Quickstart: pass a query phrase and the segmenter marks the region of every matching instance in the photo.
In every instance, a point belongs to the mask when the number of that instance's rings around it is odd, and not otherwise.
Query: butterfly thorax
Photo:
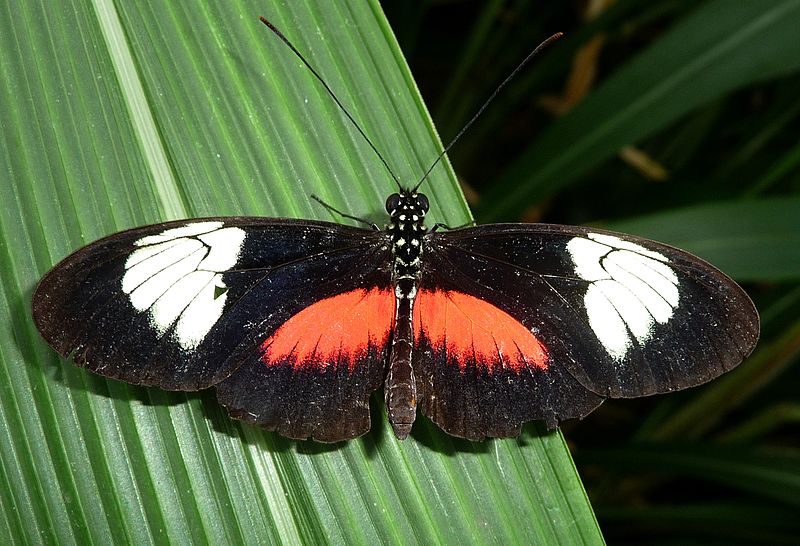
[[[385,227],[392,237],[392,251],[394,256],[393,271],[393,280],[395,287],[407,287],[417,283],[400,282],[404,280],[415,281],[419,278],[420,268],[420,261],[423,250],[422,246],[423,238],[427,230],[424,224],[424,219],[428,209],[428,201],[425,195],[410,191],[405,191],[391,195],[387,200],[386,209],[390,216],[390,223]],[[398,297],[412,295],[406,292],[402,295],[398,293]]]
[[[416,416],[416,384],[412,364],[412,354],[414,341],[413,326],[413,307],[419,280],[423,250],[423,238],[427,230],[423,222],[429,206],[427,197],[412,190],[404,190],[399,193],[393,194],[387,199],[386,209],[390,216],[390,221],[386,228],[391,235],[393,258],[393,280],[396,302],[396,311],[391,354],[385,386],[385,396],[389,418],[396,435],[401,439],[407,437]]]

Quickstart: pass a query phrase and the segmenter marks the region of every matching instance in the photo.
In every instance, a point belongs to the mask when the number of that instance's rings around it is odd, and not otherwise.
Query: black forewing
[[[751,300],[739,286],[707,263],[683,251],[645,239],[588,228],[539,224],[497,224],[428,234],[420,288],[456,290],[487,300],[519,320],[543,342],[550,356],[549,369],[509,378],[510,371],[491,375],[474,371],[463,373],[446,364],[447,355],[435,355],[430,349],[418,355],[417,367],[432,367],[431,383],[424,387],[420,402],[424,412],[447,430],[460,431],[463,436],[506,435],[507,421],[516,429],[522,420],[544,419],[552,426],[562,419],[584,416],[606,397],[637,397],[685,388],[706,382],[738,365],[752,351],[759,334],[759,319]],[[619,327],[616,331],[598,319],[597,295],[607,292],[629,322],[608,315],[609,321],[624,324],[628,345],[621,344]],[[651,309],[635,303],[630,310],[622,305],[644,295],[661,321],[644,316]],[[617,275],[593,288],[603,267]],[[599,245],[611,248],[598,254],[596,267],[586,263]],[[674,272],[675,291],[671,293],[663,273],[671,279]],[[649,280],[660,287],[648,292],[641,283]],[[662,320],[667,299],[671,301],[669,320]],[[617,263],[634,264],[620,274]],[[593,300],[586,297],[591,288]]]
[[[288,318],[311,303],[337,293],[361,287],[388,286],[390,282],[385,233],[329,223],[278,219],[238,217],[169,222],[117,233],[82,248],[58,264],[42,279],[33,296],[34,321],[43,336],[62,356],[72,356],[79,365],[111,378],[173,390],[198,390],[220,382],[246,362],[257,360],[256,347]],[[140,243],[176,229],[196,229],[201,223],[239,230],[234,233],[244,237],[232,264],[226,238],[216,242],[218,255],[213,245],[203,243],[197,254],[214,272],[213,301],[222,305],[216,321],[202,313],[188,314],[188,305],[184,310],[191,335],[178,336],[180,318],[155,328],[151,309],[136,309],[131,294],[123,290],[123,280],[130,267],[130,255],[148,245]],[[377,388],[382,380],[383,364],[377,357],[365,363],[368,384]],[[200,240],[200,234],[181,237],[181,245],[190,239]],[[343,389],[342,382],[331,382],[331,389]],[[211,303],[196,309],[215,309]],[[347,390],[340,390],[339,396],[347,397]]]

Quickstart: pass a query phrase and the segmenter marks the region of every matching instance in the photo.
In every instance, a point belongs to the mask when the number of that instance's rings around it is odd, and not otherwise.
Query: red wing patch
[[[419,344],[420,332],[427,338],[435,351],[446,350],[449,358],[456,359],[462,371],[470,360],[490,372],[497,366],[517,372],[533,367],[546,370],[548,358],[546,348],[525,326],[505,312],[488,302],[460,292],[437,290],[433,291],[423,290],[417,296],[414,309],[415,338]]]
[[[388,341],[394,317],[395,298],[390,289],[358,289],[321,300],[307,307],[289,319],[262,344],[262,361],[269,366],[288,362],[295,368],[313,367],[322,368],[344,362],[351,372],[358,361],[367,355],[371,347],[380,350]]]

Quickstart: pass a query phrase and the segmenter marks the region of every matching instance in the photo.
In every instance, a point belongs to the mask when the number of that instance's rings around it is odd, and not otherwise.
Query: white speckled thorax
[[[391,219],[386,229],[391,235],[393,256],[394,256],[392,280],[395,288],[396,297],[400,299],[406,298],[413,299],[416,295],[416,289],[421,267],[421,259],[423,251],[423,237],[427,231],[424,223],[424,219],[429,207],[428,199],[425,195],[409,190],[404,190],[399,193],[392,194],[386,201],[386,209]]]

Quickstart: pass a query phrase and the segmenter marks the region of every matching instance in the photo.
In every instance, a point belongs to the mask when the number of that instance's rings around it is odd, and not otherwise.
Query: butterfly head
[[[426,195],[411,190],[402,190],[398,193],[394,193],[389,196],[386,201],[386,210],[392,220],[402,222],[406,221],[406,217],[413,221],[417,221],[425,216],[429,209],[429,202]],[[418,218],[412,218],[415,214]]]

